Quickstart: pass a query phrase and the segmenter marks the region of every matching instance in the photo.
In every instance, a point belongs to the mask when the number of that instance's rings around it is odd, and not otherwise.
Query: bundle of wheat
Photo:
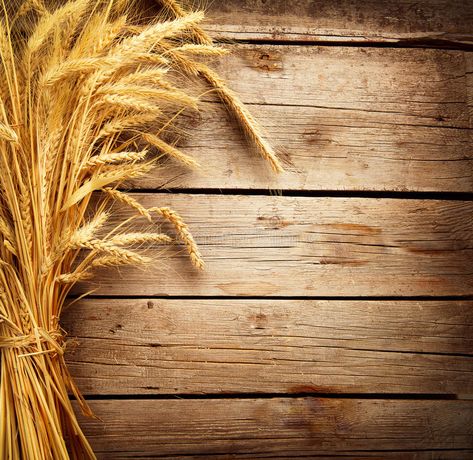
[[[169,208],[146,209],[132,197],[116,188],[125,181],[146,174],[162,156],[167,156],[190,167],[197,163],[165,139],[179,113],[198,109],[198,98],[189,90],[193,78],[200,77],[217,93],[258,150],[277,172],[281,169],[278,159],[264,139],[248,111],[201,57],[224,54],[198,25],[203,18],[202,12],[188,12],[173,0],[162,0],[163,13],[151,22],[137,13],[138,9],[128,0],[73,0],[66,3],[38,0],[29,0],[13,6],[2,1],[0,36],[0,339],[1,363],[0,398],[0,459],[86,459],[95,457],[77,422],[70,400],[72,392],[85,414],[93,415],[68,372],[64,361],[65,335],[58,322],[73,284],[90,276],[95,267],[146,263],[149,259],[139,250],[143,245],[171,243],[171,236],[157,232],[133,232],[131,220],[137,219],[169,221],[187,248],[194,266],[203,267],[201,255],[187,227],[178,214]],[[111,229],[109,221],[113,203],[129,206],[137,213]]]

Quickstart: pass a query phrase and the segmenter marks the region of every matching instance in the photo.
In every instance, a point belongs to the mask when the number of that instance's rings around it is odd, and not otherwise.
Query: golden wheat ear
[[[274,171],[278,173],[283,172],[284,169],[273,148],[268,141],[265,140],[259,125],[252,115],[234,92],[230,90],[224,82],[216,73],[206,66],[201,65],[201,74],[216,90],[221,99],[234,117],[238,121],[241,128],[245,134],[250,140],[264,159],[269,163]]]
[[[213,40],[204,30],[197,25],[195,25],[191,28],[192,38],[197,44],[186,44],[179,48],[172,49],[171,53],[180,66],[190,74],[200,75],[203,78],[215,89],[220,99],[237,122],[246,136],[265,160],[268,161],[274,171],[278,173],[283,172],[284,169],[275,151],[268,141],[265,140],[261,128],[256,120],[234,92],[230,90],[226,83],[213,71],[207,66],[202,64],[196,65],[191,61],[182,58],[182,52],[199,53],[199,49],[202,54],[212,54],[211,49],[215,50],[213,54],[225,53],[218,48],[206,45],[213,45]],[[188,13],[174,0],[155,0],[168,10],[174,17],[179,18],[185,17]]]

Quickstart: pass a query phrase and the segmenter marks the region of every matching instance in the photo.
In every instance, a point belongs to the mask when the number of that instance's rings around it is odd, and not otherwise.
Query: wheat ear
[[[251,141],[264,159],[268,161],[274,171],[278,173],[285,171],[283,167],[271,145],[265,139],[257,122],[236,94],[230,90],[223,80],[213,71],[205,65],[199,65],[195,66],[191,61],[176,59],[189,73],[201,75],[217,92],[221,100],[239,124],[242,130]],[[185,17],[186,11],[174,0],[157,0],[164,6],[177,18]],[[212,39],[198,25],[194,25],[191,30],[194,38],[198,44],[209,45],[213,43]],[[175,58],[179,53],[175,53],[178,49],[172,51]],[[188,48],[193,44],[187,44]]]
[[[155,212],[163,217],[173,225],[179,236],[186,246],[192,262],[196,268],[203,269],[204,267],[204,261],[196,243],[186,224],[178,213],[167,207],[154,207],[149,209],[150,212]]]

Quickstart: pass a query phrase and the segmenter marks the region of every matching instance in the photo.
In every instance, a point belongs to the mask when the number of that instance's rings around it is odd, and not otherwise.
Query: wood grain
[[[367,451],[377,451],[381,459],[384,450],[417,451],[439,449],[473,449],[473,401],[372,400],[309,398],[302,398],[179,400],[124,400],[92,401],[91,406],[104,421],[82,420],[86,432],[100,459],[118,459],[185,455],[206,456],[243,453],[259,457],[284,456],[291,457],[339,453],[348,456],[355,451],[362,455]]]
[[[375,43],[398,43],[406,45],[424,45],[473,42],[473,5],[471,1],[425,0],[409,0],[401,2],[393,0],[377,1],[348,0],[342,1],[330,0],[300,0],[288,2],[284,0],[226,0],[220,1],[208,2],[206,29],[211,31],[215,37],[238,39],[320,41],[341,42],[346,41]]]
[[[292,296],[406,296],[473,295],[473,275],[471,267],[473,228],[473,202],[467,201],[396,199],[197,195],[160,193],[156,194],[133,194],[147,207],[168,205],[181,214],[190,227],[206,261],[206,271],[194,270],[182,248],[157,246],[150,254],[157,262],[146,269],[130,268],[104,270],[97,272],[95,279],[80,286],[76,292],[97,288],[96,295],[127,296]],[[116,211],[119,219],[129,215],[127,210]]]
[[[145,194],[136,196],[148,206],[170,205],[181,213],[190,226],[208,263],[205,273],[195,273],[181,248],[156,247],[151,252],[159,261],[147,270],[103,271],[76,292],[98,287],[96,298],[80,301],[67,311],[62,324],[81,345],[68,347],[67,360],[80,388],[88,395],[121,395],[130,399],[90,401],[100,420],[80,419],[100,459],[121,460],[136,458],[290,459],[307,458],[465,460],[473,457],[473,400],[381,399],[294,397],[305,393],[427,393],[432,394],[473,393],[473,301],[419,300],[284,300],[218,299],[222,296],[339,296],[473,296],[472,248],[472,202],[384,199]],[[472,116],[473,112],[473,53],[461,51],[334,46],[294,46],[301,43],[392,44],[404,46],[452,46],[464,49],[473,44],[473,2],[438,0],[337,1],[232,0],[209,3],[207,28],[215,38],[292,43],[288,45],[228,45],[235,52],[216,67],[249,106],[287,162],[287,171],[276,178],[249,147],[217,101],[207,94],[202,115],[186,114],[181,125],[191,136],[179,146],[203,164],[199,171],[188,171],[175,164],[129,186],[136,188],[261,189],[316,191],[400,191],[473,192]],[[133,395],[206,395],[232,393],[230,398],[178,399],[133,399]],[[212,299],[109,299],[100,296],[216,296]],[[236,393],[277,393],[287,397],[235,398]]]
[[[473,302],[421,301],[378,301],[208,300],[177,300],[89,299],[72,307],[63,321],[63,326],[79,346],[70,348],[67,358],[69,368],[83,392],[87,394],[125,394],[276,393],[473,393]]]
[[[229,80],[230,86],[237,91],[266,130],[268,139],[283,152],[283,157],[288,160],[287,171],[277,177],[248,145],[221,105],[208,102],[200,118],[190,114],[180,121],[189,137],[180,143],[184,151],[194,156],[201,164],[199,171],[191,171],[180,165],[171,163],[166,171],[158,169],[146,179],[133,183],[132,187],[248,188],[310,190],[348,190],[445,191],[473,192],[473,164],[471,118],[472,102],[468,84],[470,54],[458,51],[339,47],[263,46],[232,46],[235,53],[217,65],[218,71]]]

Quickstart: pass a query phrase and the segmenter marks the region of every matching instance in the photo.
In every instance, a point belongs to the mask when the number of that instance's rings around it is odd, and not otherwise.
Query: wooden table
[[[132,185],[145,205],[170,205],[185,218],[202,250],[208,268],[201,274],[192,269],[181,247],[155,250],[156,265],[147,270],[102,271],[95,284],[82,285],[81,291],[97,288],[93,296],[71,307],[63,325],[81,344],[67,355],[71,370],[101,420],[82,420],[100,459],[222,458],[473,459],[473,381],[473,149],[473,1],[434,0],[339,1],[215,0],[209,7],[207,28],[215,37],[230,39],[233,54],[216,65],[263,125],[287,161],[287,172],[276,177],[249,148],[222,107],[209,96],[203,117],[189,121],[194,130],[182,148],[202,162],[202,169],[193,173],[176,166]]]

